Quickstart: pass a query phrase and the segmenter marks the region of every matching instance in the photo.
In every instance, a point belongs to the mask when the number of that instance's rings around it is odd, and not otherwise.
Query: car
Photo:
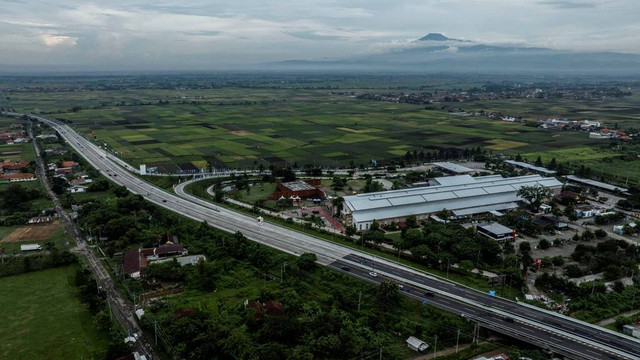
[[[436,295],[432,292],[425,292],[424,295],[428,297],[432,297]]]
[[[341,266],[340,269],[344,271],[350,271],[350,268],[346,266]]]
[[[400,289],[404,289],[404,285],[400,284],[397,284],[398,288]]]
[[[377,277],[378,275],[377,273],[372,271],[373,272],[369,272],[369,275],[373,277]]]
[[[162,202],[165,203],[168,201],[164,199],[163,198]]]
[[[514,323],[514,318],[508,316],[504,316],[503,319],[505,321],[510,323]]]

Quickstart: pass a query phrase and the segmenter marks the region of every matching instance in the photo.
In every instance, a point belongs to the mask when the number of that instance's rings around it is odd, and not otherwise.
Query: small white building
[[[71,193],[83,193],[87,191],[87,187],[83,186],[73,186],[67,189],[67,191]]]
[[[409,348],[415,351],[420,352],[427,350],[430,346],[423,341],[413,336],[410,336],[410,337],[406,339],[406,343]]]
[[[42,249],[42,246],[39,244],[24,244],[26,245],[21,245],[21,251],[37,251]]]

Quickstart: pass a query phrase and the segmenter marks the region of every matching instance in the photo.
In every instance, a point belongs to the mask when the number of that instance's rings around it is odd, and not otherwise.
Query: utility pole
[[[283,277],[285,269],[286,265],[287,267],[287,262],[284,262],[281,268],[281,277],[280,281],[282,284],[283,280]]]
[[[455,353],[458,353],[459,345],[459,339],[461,331],[459,328],[457,331],[456,345],[455,349]]]
[[[382,350],[383,352],[382,348],[380,348],[379,357],[380,360],[382,360]]]
[[[435,335],[434,340],[434,353],[433,358],[434,360],[436,356],[437,340],[437,335]]]
[[[360,311],[361,305],[361,297],[362,293],[360,290],[359,294],[358,303],[358,312]]]
[[[157,319],[154,319],[154,327],[155,343],[157,347],[158,344],[157,327]]]

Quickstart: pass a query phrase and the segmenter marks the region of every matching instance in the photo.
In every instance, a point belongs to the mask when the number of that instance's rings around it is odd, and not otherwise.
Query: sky
[[[403,46],[431,32],[438,32],[450,37],[483,43],[516,44],[523,46],[539,46],[565,50],[640,53],[640,0],[355,0],[351,1],[319,0],[190,0],[186,1],[142,0],[78,1],[0,0],[0,64],[4,69],[61,70],[209,70],[250,67],[269,62],[294,59],[306,60],[339,59],[365,55]]]

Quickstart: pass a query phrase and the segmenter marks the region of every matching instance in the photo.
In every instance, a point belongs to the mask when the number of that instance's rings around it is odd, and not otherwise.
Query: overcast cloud
[[[640,1],[626,0],[418,0],[400,1],[362,0],[346,1],[324,0],[251,0],[247,1],[193,0],[181,2],[137,0],[87,1],[63,0],[0,0],[0,65],[38,70],[58,69],[105,70],[215,70],[280,60],[346,58],[396,47],[431,32],[440,32],[450,37],[486,43],[506,43],[584,51],[609,51],[640,53],[640,23],[637,18],[640,13]]]

